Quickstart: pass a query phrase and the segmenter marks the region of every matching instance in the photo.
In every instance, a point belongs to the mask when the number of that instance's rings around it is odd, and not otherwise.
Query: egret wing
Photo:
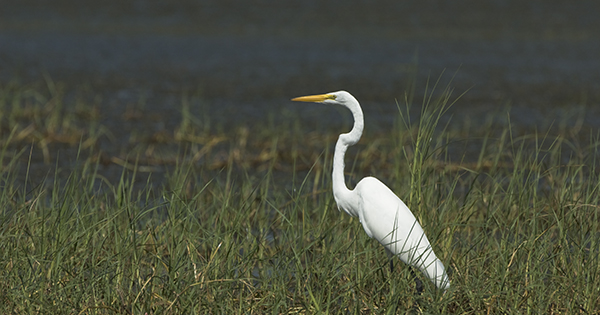
[[[444,287],[448,282],[444,267],[433,251],[430,243],[421,226],[407,206],[387,186],[377,179],[372,177],[367,177],[358,184],[354,191],[359,197],[359,206],[358,213],[365,232],[371,237],[376,239],[391,252],[405,262],[418,268],[424,273],[439,287]]]

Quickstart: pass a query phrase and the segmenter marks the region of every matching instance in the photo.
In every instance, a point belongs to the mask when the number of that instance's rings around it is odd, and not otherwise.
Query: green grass
[[[384,181],[406,201],[423,226],[439,257],[448,268],[453,287],[444,294],[426,280],[423,295],[416,295],[410,270],[398,260],[392,274],[381,246],[366,236],[359,222],[338,211],[330,191],[331,149],[340,131],[324,134],[303,130],[299,121],[277,120],[264,129],[241,127],[228,133],[214,131],[190,113],[189,99],[183,99],[181,125],[162,134],[161,142],[150,136],[129,154],[102,159],[95,142],[106,136],[96,116],[93,103],[67,103],[56,84],[46,79],[46,86],[2,86],[0,102],[2,138],[0,212],[0,313],[85,314],[126,314],[337,313],[351,314],[438,313],[596,313],[600,310],[599,139],[597,132],[561,124],[544,131],[516,132],[511,124],[492,117],[479,126],[466,126],[446,121],[448,107],[456,98],[450,89],[427,88],[424,103],[413,102],[411,92],[398,103],[399,115],[394,131],[381,134],[367,134],[356,148],[350,148],[346,161],[351,183],[370,173]],[[61,157],[51,153],[64,144],[77,149],[76,167],[61,166]],[[49,169],[45,176],[31,173],[35,152],[41,152]],[[103,162],[120,168],[121,177],[105,177]],[[174,142],[180,149],[171,156],[154,147]],[[153,172],[158,166],[165,174],[158,185]],[[63,140],[75,134],[76,140]]]

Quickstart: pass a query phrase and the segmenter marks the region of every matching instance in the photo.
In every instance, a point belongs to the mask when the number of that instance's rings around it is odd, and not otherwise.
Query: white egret
[[[376,178],[372,177],[367,177],[361,180],[352,191],[346,187],[344,176],[344,156],[348,147],[357,143],[361,137],[364,125],[362,110],[359,103],[352,95],[345,91],[339,91],[325,94],[297,97],[291,101],[311,102],[342,105],[350,110],[354,118],[354,124],[352,130],[348,133],[340,134],[335,148],[332,177],[334,198],[338,206],[351,216],[358,218],[368,236],[377,240],[392,254],[399,257],[402,261],[419,269],[439,288],[445,290],[451,286],[443,264],[436,256],[426,235],[413,214],[400,198],[395,195],[388,187]]]

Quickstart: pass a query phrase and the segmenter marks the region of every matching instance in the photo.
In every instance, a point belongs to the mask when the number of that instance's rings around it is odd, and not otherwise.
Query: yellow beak
[[[320,94],[318,95],[314,95],[298,97],[292,99],[292,101],[309,102],[322,102],[328,99],[335,99],[335,95],[327,94]]]

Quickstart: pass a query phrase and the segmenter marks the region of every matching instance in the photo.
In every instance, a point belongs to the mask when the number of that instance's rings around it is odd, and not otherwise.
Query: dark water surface
[[[75,83],[86,82],[122,98],[144,91],[151,109],[168,111],[174,104],[164,101],[153,101],[153,96],[173,93],[179,97],[181,91],[200,89],[205,100],[219,109],[224,121],[237,122],[258,119],[278,106],[290,106],[287,100],[292,96],[347,89],[365,104],[374,102],[391,103],[403,94],[410,75],[406,67],[416,62],[419,68],[418,77],[422,83],[427,76],[437,77],[445,68],[451,74],[458,71],[454,84],[459,91],[471,90],[460,105],[477,111],[478,107],[497,106],[509,101],[518,108],[569,106],[584,101],[597,101],[600,79],[600,3],[593,1],[457,1],[380,1],[375,4],[363,1],[257,1],[183,1],[173,4],[156,1],[81,1],[19,1],[3,5],[0,15],[0,79],[5,82],[14,78],[38,79],[44,70],[54,79]],[[382,114],[388,114],[387,105],[383,105]]]
[[[363,104],[369,128],[389,128],[397,112],[395,99],[401,99],[411,79],[416,78],[421,94],[428,77],[436,78],[446,69],[445,80],[455,75],[452,84],[458,93],[469,90],[454,107],[454,119],[480,120],[491,111],[510,105],[514,125],[532,129],[543,121],[560,120],[569,108],[586,107],[587,114],[583,123],[591,128],[600,127],[600,25],[598,1],[377,1],[181,1],[173,2],[141,1],[16,1],[2,5],[0,12],[0,82],[41,80],[45,73],[55,80],[74,86],[85,84],[102,96],[102,123],[114,129],[128,129],[119,118],[127,104],[145,100],[144,110],[156,116],[146,129],[170,128],[179,123],[182,94],[199,94],[212,120],[225,128],[260,123],[286,109],[302,119],[317,120],[316,124],[341,121],[336,127],[348,125],[336,111],[315,107],[301,108],[289,101],[291,97],[345,89],[354,94]]]

